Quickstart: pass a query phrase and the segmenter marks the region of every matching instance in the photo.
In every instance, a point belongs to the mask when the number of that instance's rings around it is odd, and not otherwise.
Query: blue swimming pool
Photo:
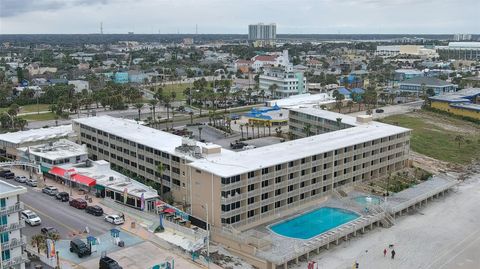
[[[350,211],[337,208],[326,207],[322,207],[289,220],[270,226],[271,231],[283,236],[301,239],[308,239],[314,237],[331,229],[342,225],[359,217],[359,215]]]
[[[377,205],[381,203],[382,203],[382,199],[378,197],[374,196],[360,196],[353,198],[355,202],[356,202],[360,204],[365,206],[372,205]]]

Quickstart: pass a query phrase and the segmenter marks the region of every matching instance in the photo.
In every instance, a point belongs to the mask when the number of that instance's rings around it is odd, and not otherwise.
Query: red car
[[[69,201],[69,205],[78,209],[85,209],[87,207],[87,203],[84,199],[78,198],[77,199],[73,199]]]

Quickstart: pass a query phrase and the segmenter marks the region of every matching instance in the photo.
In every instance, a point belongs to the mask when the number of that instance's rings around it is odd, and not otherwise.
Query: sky
[[[194,33],[198,24],[198,34],[247,34],[249,24],[261,22],[268,23],[277,23],[277,34],[367,34],[371,33],[386,34],[421,34],[480,33],[480,0],[115,0],[114,0],[0,0],[0,34],[84,34],[100,32],[100,23],[103,22],[103,30],[105,34],[125,33],[130,32],[146,34]]]

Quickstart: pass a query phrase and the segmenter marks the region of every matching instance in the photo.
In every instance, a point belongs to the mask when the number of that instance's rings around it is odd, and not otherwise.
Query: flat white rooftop
[[[140,198],[143,192],[144,199],[152,199],[158,197],[157,191],[152,188],[130,178],[120,173],[115,171],[110,168],[110,163],[103,160],[93,161],[90,167],[86,167],[85,164],[76,164],[74,165],[70,164],[64,165],[59,167],[66,169],[74,168],[77,173],[94,179],[96,180],[96,184],[98,184],[119,192],[124,192],[126,187],[128,194],[136,197]]]
[[[57,138],[66,137],[73,134],[72,125],[63,125],[61,126],[45,128],[34,129],[23,131],[5,133],[0,135],[0,141],[9,142],[9,143],[18,144],[53,139]]]
[[[228,177],[264,168],[314,155],[328,152],[337,149],[385,137],[402,133],[409,131],[409,129],[385,124],[378,122],[373,122],[362,124],[353,122],[353,117],[323,110],[316,109],[315,113],[322,117],[326,117],[336,120],[337,117],[341,117],[347,122],[356,125],[353,127],[300,139],[244,151],[225,154],[223,152],[215,156],[207,157],[188,164],[195,168],[210,172],[221,177]]]
[[[4,198],[16,195],[22,194],[27,192],[27,190],[25,187],[21,186],[17,186],[9,183],[2,180],[0,180],[0,198]]]
[[[330,96],[326,93],[312,94],[307,93],[307,94],[294,95],[287,98],[267,101],[268,106],[273,106],[277,105],[283,108],[297,107],[304,106],[324,104],[331,103],[335,102],[335,99]]]
[[[325,119],[333,121],[337,121],[337,118],[342,118],[341,122],[348,125],[355,126],[359,124],[356,120],[356,117],[355,117],[348,115],[338,113],[326,110],[324,110],[317,108],[310,107],[306,108],[303,108],[291,109],[291,111],[295,111],[297,112],[306,114]],[[382,124],[382,123],[377,122],[377,124]]]
[[[132,120],[126,120],[109,116],[99,116],[94,117],[75,119],[73,121],[93,128],[107,132],[116,136],[121,137],[142,145],[178,156],[182,156],[189,157],[179,152],[174,149],[182,144],[182,137],[180,136],[169,133],[141,125],[131,121]],[[195,142],[197,146],[203,147],[207,144],[199,142]]]
[[[18,148],[18,152],[19,151],[26,153],[28,149],[30,154],[51,160],[64,159],[78,156],[87,155],[88,153],[87,149],[84,145],[80,145],[66,139],[61,139],[51,143],[49,143],[27,147]]]

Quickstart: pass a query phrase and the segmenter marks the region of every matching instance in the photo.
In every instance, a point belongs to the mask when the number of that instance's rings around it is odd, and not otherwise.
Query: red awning
[[[163,210],[163,212],[168,213],[175,213],[176,212],[175,209],[169,208],[167,208]]]
[[[71,176],[72,180],[72,181],[89,187],[97,185],[96,184],[96,180],[92,178],[79,174],[75,174]]]
[[[59,167],[54,167],[48,171],[50,172],[48,173],[62,177],[66,176],[65,175],[66,170]]]

